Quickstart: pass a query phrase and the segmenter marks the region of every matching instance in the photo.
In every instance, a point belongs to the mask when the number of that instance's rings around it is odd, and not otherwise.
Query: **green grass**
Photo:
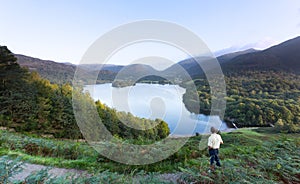
[[[227,133],[221,133],[225,144],[221,146],[220,153],[222,168],[213,173],[208,173],[209,165],[209,158],[206,150],[199,150],[199,144],[201,136],[190,138],[188,142],[176,153],[165,160],[153,164],[141,166],[131,166],[114,162],[100,155],[85,143],[70,141],[64,141],[34,137],[29,136],[16,133],[12,133],[4,131],[0,131],[0,155],[7,155],[13,158],[17,158],[28,162],[46,165],[67,168],[73,168],[87,170],[92,173],[101,173],[105,171],[114,172],[125,176],[141,172],[150,173],[154,172],[165,173],[170,173],[179,172],[183,173],[180,179],[186,182],[196,182],[201,181],[208,183],[212,182],[219,183],[272,183],[281,182],[300,183],[300,141],[299,134],[279,134],[273,133],[271,128],[261,128],[257,129],[239,129],[238,131]]]
[[[225,143],[221,149],[220,157],[222,161],[222,168],[213,173],[208,173],[208,164],[205,164],[207,157],[196,158],[190,166],[181,169],[185,174],[181,177],[186,181],[192,182],[199,181],[206,183],[275,183],[279,182],[290,183],[300,183],[300,141],[299,134],[275,134],[269,129],[264,128],[262,129],[242,129],[232,133],[221,134]]]

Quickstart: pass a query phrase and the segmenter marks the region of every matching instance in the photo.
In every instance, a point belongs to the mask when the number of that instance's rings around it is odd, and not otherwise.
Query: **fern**
[[[10,179],[13,175],[17,174],[22,171],[22,167],[21,167],[23,163],[18,159],[14,160],[10,160],[9,157],[5,156],[2,156],[0,159],[0,183],[2,184],[6,184],[10,183]]]

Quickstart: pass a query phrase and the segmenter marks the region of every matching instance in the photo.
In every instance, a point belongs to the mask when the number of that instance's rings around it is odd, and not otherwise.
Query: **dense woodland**
[[[226,86],[227,90],[225,120],[234,123],[239,127],[264,126],[270,126],[274,125],[278,126],[281,130],[291,132],[296,132],[300,130],[300,79],[299,75],[287,72],[271,71],[244,71],[240,72],[230,72],[225,75]],[[206,114],[210,114],[211,100],[211,95],[209,86],[207,80],[204,78],[199,78],[194,80],[198,94],[191,90],[188,90],[184,97],[185,103],[188,109],[191,111],[197,112],[198,110],[194,108],[198,102],[197,96],[199,96],[200,108],[200,112]]]
[[[12,128],[16,131],[27,132],[38,134],[53,136],[59,138],[68,138],[77,139],[83,137],[76,123],[75,117],[73,113],[72,100],[72,87],[69,83],[60,85],[50,83],[49,81],[40,77],[37,72],[30,72],[19,65],[16,58],[5,46],[1,46],[0,51],[0,126]],[[169,129],[167,124],[161,120],[147,120],[135,117],[129,113],[119,112],[106,106],[98,101],[95,105],[98,111],[99,115],[107,129],[114,135],[123,138],[141,138],[154,140],[163,138],[169,135]],[[126,126],[119,120],[120,115],[123,120],[127,120],[134,124],[142,124],[146,127],[154,123],[158,125],[153,128],[142,131],[133,129]],[[82,89],[79,89],[79,93],[88,101],[94,103],[89,94],[82,93]]]
[[[226,90],[227,94],[226,103],[225,121],[236,124],[239,127],[266,126],[271,126],[275,125],[278,131],[293,132],[300,132],[300,56],[299,52],[300,44],[300,37],[295,38],[287,41],[262,51],[248,51],[245,53],[233,53],[218,57],[218,59],[223,71],[226,84]],[[210,114],[211,96],[209,85],[204,74],[200,72],[196,73],[195,67],[200,71],[198,64],[189,60],[180,62],[183,67],[185,63],[191,63],[186,69],[193,78],[194,83],[197,87],[197,93],[189,88],[190,82],[186,82],[181,84],[188,89],[184,97],[185,104],[190,111],[198,113],[199,109],[195,108],[200,101],[200,113]]]

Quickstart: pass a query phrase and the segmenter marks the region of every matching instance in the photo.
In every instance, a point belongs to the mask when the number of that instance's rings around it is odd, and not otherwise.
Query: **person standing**
[[[220,144],[223,144],[223,141],[220,135],[216,133],[219,131],[216,128],[212,127],[211,128],[211,133],[212,133],[208,139],[208,149],[210,157],[210,167],[213,172],[215,168],[214,165],[214,161],[216,161],[216,165],[220,167],[221,167],[221,164],[218,156],[219,152]]]

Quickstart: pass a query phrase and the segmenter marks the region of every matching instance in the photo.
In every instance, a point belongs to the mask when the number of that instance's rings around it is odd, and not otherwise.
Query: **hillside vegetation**
[[[28,56],[17,54],[15,56],[19,65],[27,69],[32,72],[37,72],[43,79],[47,79],[53,84],[58,84],[62,85],[67,83],[72,84],[73,79],[76,71],[81,73],[82,77],[79,79],[85,84],[90,84],[94,82],[94,76],[98,76],[96,80],[97,83],[102,83],[109,82],[113,80],[117,74],[114,68],[117,68],[117,72],[120,66],[100,65],[80,65],[80,66],[69,63],[59,63],[52,61],[35,58]],[[101,68],[100,72],[96,69],[100,69]]]
[[[96,108],[103,123],[111,134],[123,138],[138,138],[155,140],[163,138],[169,135],[169,129],[167,123],[161,120],[155,120],[155,121],[138,118],[129,113],[119,112],[106,106],[100,102],[95,103],[89,95],[82,92],[82,88],[78,89],[73,89],[71,85],[67,83],[62,85],[56,84],[51,84],[48,80],[40,78],[36,72],[29,72],[25,69],[20,67],[14,55],[3,45],[0,49],[0,126],[12,128],[18,132],[27,132],[59,138],[68,138],[77,139],[83,137],[77,125],[74,114],[72,104],[72,92],[78,94],[80,98]],[[134,126],[146,126],[141,128],[146,131],[138,130],[128,127],[121,122],[118,117],[122,117],[122,119],[128,121]],[[152,128],[146,128],[154,124],[159,126]]]
[[[153,164],[136,166],[122,164],[112,161],[98,153],[86,143],[76,123],[72,105],[72,93],[76,94],[89,105],[95,106],[104,125],[113,135],[117,139],[123,142],[141,145],[151,144],[168,136],[170,132],[166,123],[158,119],[153,121],[135,117],[129,113],[119,112],[106,106],[99,101],[95,102],[87,93],[83,93],[82,88],[75,89],[69,84],[73,65],[64,71],[62,65],[57,78],[50,71],[55,71],[57,66],[53,63],[52,67],[45,67],[48,71],[33,70],[34,66],[26,68],[20,67],[14,55],[4,46],[0,46],[0,124],[1,128],[0,135],[0,183],[12,183],[10,176],[14,175],[22,161],[64,168],[73,168],[85,170],[90,173],[89,177],[76,178],[71,176],[52,178],[46,170],[31,175],[25,179],[25,183],[155,183],[170,183],[170,180],[163,177],[165,173],[173,173],[177,183],[300,183],[300,140],[299,136],[300,128],[300,99],[299,54],[297,48],[300,48],[300,39],[297,38],[263,51],[252,51],[244,53],[239,53],[224,57],[221,64],[224,70],[227,89],[225,120],[234,123],[239,127],[250,127],[257,126],[261,128],[247,129],[239,129],[233,132],[221,134],[225,144],[221,146],[220,153],[222,167],[213,172],[209,172],[209,157],[206,149],[200,149],[202,145],[198,145],[203,138],[206,143],[205,136],[192,136],[180,150],[164,160]],[[200,100],[200,113],[209,114],[213,96],[210,91],[209,84],[201,71],[193,67],[193,62],[189,61],[179,63],[195,74],[192,81],[184,81],[179,84],[188,90],[183,97],[186,107],[192,112],[199,113],[198,109],[194,109]],[[154,128],[143,131],[127,127],[120,121],[120,117],[134,125],[147,127],[153,124],[158,124]],[[116,69],[111,65],[107,74],[97,81],[112,81],[116,71],[120,71],[120,66]],[[136,69],[140,72],[135,75],[141,75],[152,68],[136,65],[128,68],[129,73],[134,73]],[[159,77],[151,75],[142,79],[146,81],[155,80]],[[160,155],[148,152],[149,160]],[[37,72],[49,77],[52,81],[41,78]],[[191,91],[190,84],[196,84],[197,91]],[[160,152],[162,156],[165,151],[158,149],[155,153]],[[170,82],[163,78],[159,78],[164,82]],[[107,142],[99,142],[109,147]],[[180,141],[182,138],[172,138]]]
[[[299,53],[300,43],[300,37],[299,37],[262,51],[258,51],[239,55],[227,61],[222,60],[221,66],[225,76],[226,88],[227,95],[226,100],[227,103],[225,115],[225,120],[230,123],[233,122],[239,127],[266,126],[271,126],[275,125],[279,131],[296,132],[300,132],[300,78],[299,74],[300,68],[300,57]],[[211,102],[212,96],[208,82],[204,74],[200,71],[193,81],[197,88],[197,92],[192,90],[190,81],[181,84],[188,90],[184,96],[184,101],[187,108],[192,112],[199,113],[199,109],[195,109],[200,101],[200,112],[206,114],[210,113]]]
[[[227,91],[225,119],[228,123],[234,123],[239,127],[264,126],[277,126],[278,131],[295,132],[300,132],[300,81],[299,77],[300,65],[300,57],[299,53],[300,43],[300,36],[262,51],[252,50],[248,50],[224,55],[217,58],[225,75],[226,87]],[[192,112],[199,113],[199,108],[195,108],[200,106],[200,113],[209,114],[211,105],[211,97],[210,88],[202,69],[194,59],[187,59],[175,64],[163,71],[157,71],[150,67],[145,65],[113,66],[102,66],[104,70],[100,71],[97,81],[98,83],[107,82],[113,82],[114,86],[119,87],[133,85],[137,82],[145,82],[154,81],[161,84],[172,83],[178,84],[186,88],[187,92],[184,96],[184,102],[188,110]],[[62,80],[59,73],[56,77],[54,70],[60,71],[64,67],[66,72],[72,71],[75,66],[59,66],[59,67],[52,63],[44,67],[44,61],[27,62],[27,66],[36,66],[38,72],[47,77],[47,70],[52,81]],[[179,80],[183,68],[193,79],[194,83],[197,87],[197,91],[192,90],[190,81]],[[95,72],[95,68],[101,68],[101,65],[86,65],[81,68],[91,72]],[[25,59],[18,55],[20,63],[24,63]],[[122,71],[120,76],[115,80],[116,74]],[[136,81],[134,80],[139,76],[145,76]],[[208,58],[197,58],[204,60]],[[71,75],[67,75],[69,79]],[[87,75],[86,79],[90,78]]]
[[[229,122],[234,122],[238,127],[264,126],[277,125],[281,122],[286,126],[283,130],[291,132],[298,132],[300,127],[300,76],[295,74],[285,72],[263,71],[245,71],[238,73],[233,73],[229,76],[225,77],[227,89],[225,120]],[[197,99],[190,98],[199,95],[200,107],[200,113],[209,114],[211,105],[210,101],[212,97],[210,91],[209,84],[205,78],[200,78],[193,81],[197,87],[198,94],[195,94],[195,91],[189,90],[184,95],[185,104],[190,111],[198,112],[198,109],[192,109],[198,103]],[[186,84],[187,90],[188,88],[188,84]]]
[[[50,179],[50,175],[45,171],[33,174],[26,179],[26,181],[35,181],[32,183],[61,183],[66,182],[91,184],[96,183],[171,183],[169,179],[164,177],[164,173],[173,173],[176,183],[268,183],[300,183],[300,141],[299,134],[273,134],[273,128],[262,128],[258,129],[242,129],[234,132],[221,134],[225,144],[221,146],[220,153],[222,168],[218,168],[215,172],[209,172],[209,157],[206,149],[199,150],[199,142],[203,137],[199,136],[191,137],[188,141],[177,153],[162,161],[153,164],[141,166],[134,166],[126,165],[114,162],[100,155],[85,143],[69,141],[61,141],[30,136],[4,131],[0,131],[0,154],[9,156],[9,160],[17,159],[18,162],[23,161],[51,166],[67,168],[73,168],[87,170],[91,175],[88,177],[75,178],[68,176],[59,177]],[[7,180],[17,169],[14,164],[9,164],[7,157],[1,157],[0,166],[2,169],[0,175],[0,182]],[[138,144],[146,144],[143,141]]]

